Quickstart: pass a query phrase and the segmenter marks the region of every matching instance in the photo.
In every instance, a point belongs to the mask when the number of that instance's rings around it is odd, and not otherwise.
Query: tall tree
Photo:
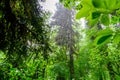
[[[74,32],[72,26],[73,15],[73,11],[71,10],[67,10],[69,9],[64,8],[64,6],[59,3],[57,3],[56,6],[57,6],[57,10],[54,16],[53,17],[54,21],[50,24],[53,25],[61,26],[59,28],[58,35],[56,37],[56,44],[60,46],[64,46],[68,49],[66,50],[69,51],[69,61],[70,75],[70,80],[74,79],[73,78],[74,72],[74,60],[73,55],[74,49],[73,51],[74,43]]]

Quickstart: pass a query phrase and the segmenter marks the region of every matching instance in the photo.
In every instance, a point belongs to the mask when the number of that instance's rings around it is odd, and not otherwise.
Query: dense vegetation
[[[64,0],[60,0],[62,4],[58,3],[57,6],[57,11],[53,17],[54,21],[52,21],[49,25],[49,21],[48,17],[50,16],[49,12],[46,12],[39,3],[43,0],[1,0],[0,3],[0,80],[120,80],[120,22],[120,4],[119,0]],[[86,20],[85,27],[83,27],[81,22],[79,21],[82,17]]]

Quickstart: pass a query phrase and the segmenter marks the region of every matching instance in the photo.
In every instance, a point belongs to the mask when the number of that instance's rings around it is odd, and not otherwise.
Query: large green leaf
[[[89,9],[86,5],[85,7],[81,8],[76,15],[76,19],[79,19],[83,17],[87,17],[89,13],[90,9],[90,7]]]
[[[116,0],[116,7],[115,5],[116,9],[120,8],[120,0]]]
[[[78,12],[76,15],[76,19],[81,19],[79,18],[86,17],[87,19],[88,16],[93,10],[92,0],[81,0],[80,5],[81,3],[82,7]]]
[[[100,6],[103,6],[103,3],[105,7],[101,7],[101,8],[105,8],[106,6],[106,9],[113,10],[120,8],[120,1],[118,0],[93,0],[93,2],[102,2],[102,5]]]
[[[100,19],[101,23],[102,24],[106,26],[108,26],[110,23],[110,18],[108,14],[103,14]]]
[[[106,8],[112,10],[116,8],[116,0],[105,0],[105,2]]]
[[[104,44],[108,42],[108,40],[109,42],[112,35],[106,35],[104,36],[99,37],[97,41],[97,45]]]
[[[95,8],[106,8],[106,6],[104,2],[104,0],[92,0],[92,3]]]
[[[109,28],[102,30],[101,31],[97,33],[97,36],[94,42],[96,46],[97,45],[102,45],[110,41],[113,33],[113,31]]]
[[[81,4],[84,5],[88,5],[89,7],[93,7],[92,2],[92,0],[81,0]]]
[[[113,30],[109,29],[111,28],[107,28],[105,29],[104,29],[98,32],[97,35],[97,36],[104,35],[108,35],[113,33]]]

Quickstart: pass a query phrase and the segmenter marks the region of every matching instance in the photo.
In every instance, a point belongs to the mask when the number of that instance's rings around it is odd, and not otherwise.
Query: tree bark
[[[74,60],[73,55],[73,51],[72,47],[70,47],[69,54],[70,62],[69,60],[70,64],[69,62],[70,67],[69,65],[70,71],[70,80],[72,80],[74,77]]]

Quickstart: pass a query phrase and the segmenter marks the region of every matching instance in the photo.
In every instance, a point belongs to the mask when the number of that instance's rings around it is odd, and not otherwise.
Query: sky
[[[42,3],[44,9],[49,11],[53,13],[54,14],[56,10],[56,8],[55,4],[60,1],[58,0],[45,0],[47,1]]]
[[[46,0],[46,2],[42,2],[42,5],[44,9],[51,12],[52,13],[52,17],[55,13],[56,9],[56,3],[60,1],[58,0]],[[80,18],[81,24],[84,28],[86,25],[85,26],[86,22],[84,18],[82,18],[81,20]],[[52,19],[51,18],[51,20],[52,20]]]

